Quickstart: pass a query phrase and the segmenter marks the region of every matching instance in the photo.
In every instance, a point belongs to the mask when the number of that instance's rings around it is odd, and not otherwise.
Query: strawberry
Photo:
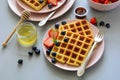
[[[50,29],[48,32],[49,37],[54,38],[52,39],[56,39],[59,33],[58,31],[54,29]]]
[[[104,2],[107,0],[99,0],[99,3],[104,4]]]
[[[93,1],[98,3],[100,1],[98,0],[93,0]]]
[[[97,19],[94,17],[90,19],[90,23],[91,23],[95,25],[97,24]]]
[[[109,0],[105,0],[104,3],[104,4],[108,4],[109,2]]]
[[[55,6],[58,4],[58,0],[47,0],[49,5],[50,4],[51,4]]]
[[[117,1],[119,0],[111,0],[112,3]]]
[[[44,41],[44,45],[49,48],[52,47],[53,47],[54,43],[52,38],[50,37],[46,38],[46,40]]]

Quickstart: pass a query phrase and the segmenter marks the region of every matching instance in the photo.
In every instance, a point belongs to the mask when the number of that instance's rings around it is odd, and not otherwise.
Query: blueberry
[[[61,35],[65,35],[65,33],[67,32],[63,31],[62,30]]]
[[[22,58],[21,60],[20,58],[18,61],[18,64],[22,64],[23,62]]]
[[[28,52],[28,55],[31,56],[33,55],[33,52]]]
[[[38,48],[36,46],[32,46],[32,50],[34,51]]]
[[[54,57],[56,57],[56,52],[52,52],[51,55]]]
[[[68,38],[64,38],[64,42],[68,42]]]
[[[53,49],[51,47],[47,48],[47,49],[51,51]]]
[[[48,8],[50,9],[54,6],[52,4],[48,4]]]
[[[55,42],[55,45],[58,46],[60,45],[60,42]]]
[[[65,25],[67,23],[64,19],[61,23],[63,24],[61,25]]]
[[[50,55],[51,50],[47,49],[46,52],[47,55]]]
[[[58,29],[60,25],[58,24],[60,23],[56,23],[55,26],[56,29]]]
[[[104,21],[100,21],[99,26],[105,26],[105,22]]]
[[[39,3],[43,3],[45,1],[43,0],[39,0]]]
[[[35,52],[38,56],[40,53],[40,49],[36,49]]]
[[[110,28],[110,24],[108,22],[105,26],[105,27]]]
[[[56,63],[57,59],[56,61],[56,58],[53,58],[51,59],[52,63]]]

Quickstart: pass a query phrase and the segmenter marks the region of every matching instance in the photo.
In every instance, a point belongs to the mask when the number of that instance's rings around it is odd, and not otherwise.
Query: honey
[[[20,44],[25,47],[28,47],[34,45],[37,39],[37,33],[36,29],[34,25],[28,22],[24,22],[26,23],[22,23],[17,30],[17,39]]]

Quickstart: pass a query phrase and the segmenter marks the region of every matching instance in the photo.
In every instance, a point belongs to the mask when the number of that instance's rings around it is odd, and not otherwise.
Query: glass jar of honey
[[[25,47],[29,47],[33,45],[34,45],[37,40],[37,32],[36,28],[32,23],[28,22],[24,22],[19,25],[17,31],[16,29],[17,38],[18,42],[23,46]]]

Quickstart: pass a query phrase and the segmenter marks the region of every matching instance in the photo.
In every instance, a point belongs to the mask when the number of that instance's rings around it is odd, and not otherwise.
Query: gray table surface
[[[61,16],[56,19],[50,21],[44,26],[40,28],[38,28],[38,22],[33,22],[31,21],[36,27],[38,31],[38,40],[36,44],[37,47],[41,50],[41,54],[38,56],[32,55],[34,56],[30,58],[27,53],[27,52],[31,50],[31,48],[26,48],[22,47],[18,44],[16,40],[16,37],[15,34],[9,42],[7,48],[2,48],[2,46],[0,46],[0,80],[119,80],[120,78],[120,69],[119,71],[120,65],[120,54],[119,49],[120,51],[120,44],[119,46],[120,40],[120,36],[119,38],[120,30],[120,6],[113,10],[112,11],[104,12],[97,11],[91,8],[88,4],[86,0],[76,0],[74,4],[71,9]],[[102,19],[103,20],[106,22],[111,24],[111,28],[106,31],[104,39],[105,41],[105,48],[104,53],[101,59],[93,66],[86,70],[86,73],[81,77],[77,77],[76,72],[73,71],[73,72],[62,70],[56,67],[51,64],[45,59],[41,45],[42,41],[41,43],[44,33],[49,29],[49,25],[50,26],[64,19],[64,20],[69,19],[76,19],[73,13],[75,8],[79,6],[83,6],[89,10],[87,17],[88,21],[91,17],[99,17],[104,16]],[[1,6],[0,11],[0,45],[4,41],[13,28],[16,24],[20,18],[13,12],[11,10],[8,5],[7,0],[1,0],[0,4]],[[18,66],[17,61],[17,60],[21,58],[24,60],[22,61],[24,61],[22,66]]]

